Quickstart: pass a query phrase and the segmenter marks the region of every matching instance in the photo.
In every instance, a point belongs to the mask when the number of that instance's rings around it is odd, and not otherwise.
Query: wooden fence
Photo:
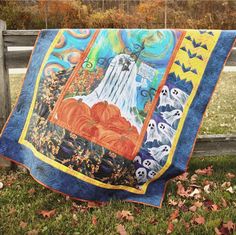
[[[7,48],[10,47],[20,47],[33,46],[39,31],[37,30],[6,30],[6,23],[0,20],[0,129],[3,124],[6,120],[10,112],[11,102],[10,98],[9,79],[8,69],[13,68],[23,68],[27,67],[27,66],[31,52],[30,50],[16,51],[8,51]],[[229,155],[236,155],[236,135],[207,135],[205,136],[200,136],[198,137],[194,151],[194,155],[199,156]],[[236,48],[234,48],[231,53],[227,61],[226,66],[236,66]],[[0,164],[1,166],[1,159]]]

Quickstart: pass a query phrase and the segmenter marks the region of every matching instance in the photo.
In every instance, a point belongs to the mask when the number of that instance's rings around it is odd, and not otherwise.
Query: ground
[[[139,235],[144,234],[164,234],[168,233],[175,234],[232,234],[236,226],[227,221],[236,222],[236,176],[236,156],[219,156],[215,157],[193,157],[189,165],[188,174],[171,181],[168,185],[162,209],[119,201],[113,201],[105,205],[95,205],[84,203],[77,204],[65,197],[41,186],[31,178],[27,172],[22,170],[12,171],[0,169],[0,181],[4,186],[0,191],[0,234],[105,234],[126,234],[125,231],[129,234]],[[215,134],[236,133],[236,79],[236,73],[223,73],[214,95],[206,113],[200,134]],[[19,88],[19,77],[11,77],[12,100],[15,104]],[[201,171],[198,169],[206,169]]]

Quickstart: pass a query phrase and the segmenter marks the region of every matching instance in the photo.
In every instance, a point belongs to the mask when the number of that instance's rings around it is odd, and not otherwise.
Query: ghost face
[[[165,85],[164,84],[162,91],[161,90],[161,94],[164,98],[164,96],[169,97],[169,88]]]
[[[182,106],[182,109],[187,101],[188,97],[188,96],[185,92],[177,88],[173,88],[172,90],[171,88],[171,96],[175,101],[175,106],[178,107],[178,105]]]
[[[153,131],[156,130],[156,124],[155,120],[151,119],[148,125],[148,129],[149,131]]]
[[[160,166],[155,160],[149,159],[145,159],[143,162],[143,166],[150,170],[158,171],[161,167]]]
[[[157,125],[154,119],[151,119],[149,122],[147,129],[147,139],[145,143],[150,142],[154,142],[152,141],[157,140],[158,142],[159,138],[157,130]]]
[[[145,183],[147,180],[147,170],[143,167],[141,167],[137,169],[135,174],[137,179],[138,183]]]
[[[152,170],[148,172],[148,177],[152,179],[156,174],[156,172]]]

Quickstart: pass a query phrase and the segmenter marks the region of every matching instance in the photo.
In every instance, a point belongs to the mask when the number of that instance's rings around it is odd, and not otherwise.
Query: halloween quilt
[[[109,29],[56,29],[54,30],[42,30],[39,34],[31,56],[19,99],[2,132],[0,139],[0,156],[9,159],[26,167],[35,180],[53,190],[79,200],[104,202],[116,199],[135,202],[158,207],[162,204],[165,188],[168,180],[184,172],[194,147],[196,137],[205,110],[226,60],[235,41],[236,31],[207,30]]]

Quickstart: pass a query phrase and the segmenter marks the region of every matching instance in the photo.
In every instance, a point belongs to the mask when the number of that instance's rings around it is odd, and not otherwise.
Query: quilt
[[[0,141],[0,156],[25,166],[36,181],[53,190],[79,200],[104,202],[112,200],[124,200],[159,207],[162,203],[166,186],[168,180],[186,171],[187,165],[191,155],[204,112],[217,82],[221,71],[235,41],[236,32],[217,30],[111,29],[55,29],[40,31],[31,56],[20,96],[1,134]]]

